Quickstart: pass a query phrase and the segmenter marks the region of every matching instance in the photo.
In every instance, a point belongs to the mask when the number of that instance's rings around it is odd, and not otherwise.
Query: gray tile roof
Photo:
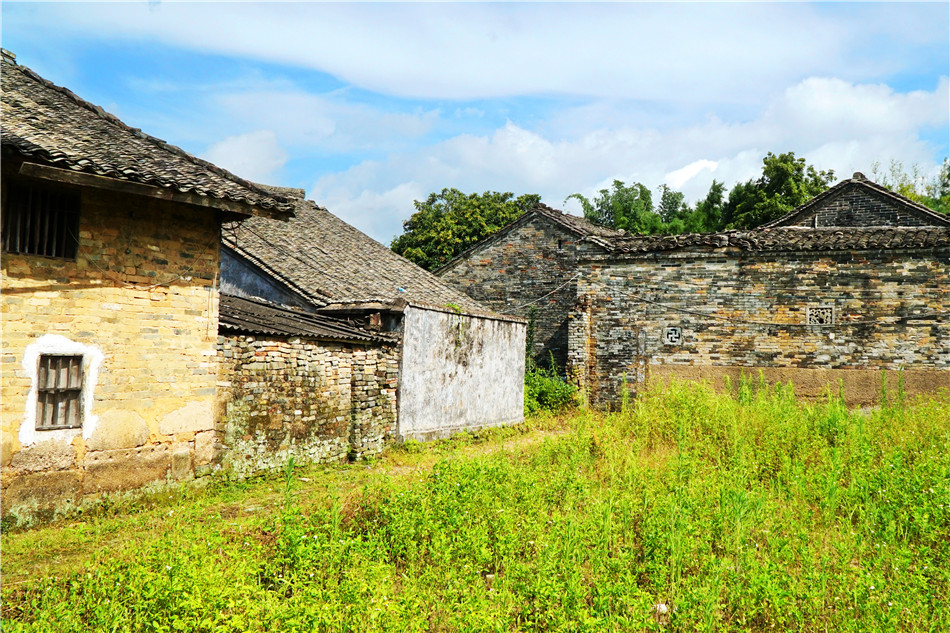
[[[252,217],[224,229],[223,240],[225,245],[305,295],[318,306],[375,303],[391,305],[400,300],[422,305],[442,306],[455,305],[470,314],[490,312],[486,308],[463,293],[449,286],[437,277],[405,259],[311,201],[298,199],[294,218],[288,222],[278,222]]]
[[[752,252],[821,251],[883,249],[912,249],[950,246],[950,227],[925,226],[921,227],[859,227],[855,228],[833,227],[826,228],[792,227],[762,228],[750,231],[732,231],[721,233],[660,236],[633,236],[601,242],[612,254],[633,253],[645,253],[689,249],[704,250],[729,247]]]
[[[613,229],[595,224],[585,218],[569,214],[542,204],[535,208],[532,212],[543,216],[563,226],[569,230],[584,237],[591,236],[608,238],[613,237],[618,237],[624,235],[625,231]]]
[[[78,172],[171,189],[175,191],[247,205],[257,210],[284,215],[293,209],[292,201],[286,196],[273,194],[254,184],[165,142],[126,125],[100,108],[80,98],[67,89],[55,85],[15,62],[10,54],[4,51],[0,79],[2,83],[2,114],[0,139],[5,153],[12,152],[32,161]]]
[[[806,217],[813,213],[816,209],[845,191],[851,189],[857,189],[866,195],[870,194],[885,198],[912,217],[916,217],[922,220],[924,224],[940,226],[950,226],[950,217],[934,211],[920,204],[868,179],[860,172],[855,172],[851,179],[845,179],[804,203],[787,214],[771,222],[764,224],[761,228],[771,228],[791,225],[801,218]]]
[[[219,331],[262,335],[299,336],[322,340],[369,343],[374,342],[394,342],[394,337],[368,331],[345,321],[321,315],[302,312],[275,305],[262,301],[228,295],[221,295],[220,302]]]

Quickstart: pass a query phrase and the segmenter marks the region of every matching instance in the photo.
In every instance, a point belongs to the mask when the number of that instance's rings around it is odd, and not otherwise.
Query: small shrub
[[[567,382],[559,376],[552,361],[551,367],[545,368],[533,366],[526,368],[524,397],[526,414],[532,414],[544,410],[554,412],[562,411],[577,404],[577,388]]]

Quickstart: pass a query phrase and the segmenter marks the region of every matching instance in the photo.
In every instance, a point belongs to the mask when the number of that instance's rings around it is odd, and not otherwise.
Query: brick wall
[[[215,211],[90,189],[82,191],[79,249],[75,261],[2,253],[2,386],[0,390],[0,460],[2,464],[3,513],[21,517],[80,502],[83,496],[125,490],[156,481],[189,477],[203,459],[201,449],[213,435],[216,372],[217,298],[213,283],[218,268],[220,224]],[[65,348],[82,352],[87,365],[86,385],[95,382],[81,431],[33,431],[30,368],[22,366],[31,353]],[[98,375],[89,375],[93,365],[97,365]]]
[[[496,241],[490,241],[469,256],[456,262],[438,274],[442,279],[454,285],[476,300],[500,313],[529,319],[531,306],[536,309],[534,340],[534,355],[539,362],[547,363],[550,351],[559,367],[563,367],[567,359],[568,340],[568,315],[575,299],[576,283],[572,279],[576,273],[576,235],[544,217],[535,216],[530,221],[507,232]]]
[[[618,403],[624,384],[633,392],[643,381],[673,377],[690,379],[705,378],[721,385],[727,375],[735,382],[741,370],[763,371],[769,380],[794,381],[801,396],[820,396],[829,383],[837,390],[838,380],[843,381],[847,399],[856,404],[873,404],[880,396],[881,370],[903,370],[904,388],[914,393],[950,386],[950,251],[945,249],[754,254],[725,249],[630,256],[621,260],[592,262],[578,287],[580,299],[572,318],[570,369],[597,404]],[[833,307],[834,325],[807,325],[808,307]],[[666,341],[667,328],[679,328],[680,340]],[[899,378],[890,376],[892,390]]]
[[[832,226],[923,226],[932,224],[932,220],[925,219],[910,211],[904,206],[897,203],[894,199],[864,187],[852,186],[817,206],[812,212],[794,220],[790,225],[827,227]]]
[[[379,347],[323,342],[292,338],[233,335],[217,339],[221,362],[221,393],[224,415],[219,427],[221,443],[217,448],[218,459],[239,476],[266,469],[282,467],[291,456],[298,463],[354,459],[380,453],[386,440],[395,435],[398,358],[394,345]]]

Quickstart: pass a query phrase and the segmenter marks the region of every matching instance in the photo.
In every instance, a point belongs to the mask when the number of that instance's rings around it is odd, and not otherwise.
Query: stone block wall
[[[77,258],[72,260],[2,253],[2,336],[0,405],[0,453],[3,515],[26,521],[34,516],[81,503],[83,497],[129,490],[149,483],[187,478],[205,461],[199,447],[212,438],[215,400],[217,319],[218,299],[213,280],[218,270],[220,223],[215,211],[93,189],[82,190]],[[39,355],[46,353],[82,354],[84,369],[82,429],[49,431],[35,430],[36,394],[34,383]],[[14,166],[4,164],[7,178]]]
[[[380,453],[386,440],[394,436],[396,428],[396,392],[398,376],[398,356],[395,346],[369,346],[294,338],[233,335],[218,338],[221,361],[220,390],[224,415],[219,427],[220,444],[217,448],[217,459],[239,476],[284,466],[292,456],[297,463],[336,461],[361,458]]]
[[[536,216],[527,223],[512,229],[496,240],[490,240],[468,256],[458,260],[438,273],[441,278],[498,313],[529,319],[531,307],[536,308],[534,339],[534,356],[538,361],[546,364],[551,353],[559,367],[564,367],[567,359],[568,341],[568,317],[575,298],[576,284],[572,278],[576,275],[576,235],[546,218]]]
[[[735,383],[741,371],[764,373],[767,380],[793,381],[800,396],[821,396],[829,384],[837,392],[839,380],[843,383],[846,399],[853,404],[874,404],[880,396],[882,371],[901,371],[905,389],[912,394],[950,387],[950,250],[941,248],[912,250],[814,252],[754,254],[716,249],[703,252],[654,253],[591,262],[577,289],[580,297],[572,319],[570,368],[596,405],[618,404],[625,385],[632,393],[646,381],[670,378],[708,379],[720,387],[728,375]],[[808,314],[815,309],[832,309],[832,324],[809,325]],[[895,373],[888,378],[893,389],[898,381]]]
[[[847,189],[816,206],[811,212],[795,219],[789,225],[810,227],[851,226],[926,226],[933,222],[908,211],[904,205],[899,204],[892,198],[865,188],[852,188]]]

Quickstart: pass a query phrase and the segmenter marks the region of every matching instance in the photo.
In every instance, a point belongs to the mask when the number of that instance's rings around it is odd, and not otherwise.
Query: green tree
[[[881,168],[880,163],[876,162],[872,165],[872,180],[905,197],[936,211],[946,214],[950,212],[950,158],[945,158],[937,175],[929,179],[923,174],[919,166],[915,164],[907,171],[902,162],[892,159],[886,172]]]
[[[540,203],[540,196],[536,194],[525,194],[515,198],[513,193],[486,192],[482,194],[466,194],[454,188],[447,188],[438,193],[431,193],[425,201],[414,201],[416,212],[402,224],[404,232],[392,241],[390,249],[428,270],[435,270],[473,244],[497,231]]]
[[[722,211],[723,228],[750,229],[779,218],[831,186],[834,176],[833,170],[819,171],[807,164],[804,158],[796,158],[793,152],[776,155],[769,152],[763,160],[763,172],[760,178],[735,185],[731,191]]]
[[[659,186],[660,196],[660,201],[656,208],[656,212],[664,223],[671,223],[678,220],[683,221],[690,211],[689,207],[686,203],[684,194],[674,190],[665,184]]]
[[[705,198],[697,203],[695,209],[686,217],[686,232],[695,233],[716,232],[722,228],[722,218],[725,201],[725,186],[723,182],[719,182],[714,179]]]
[[[938,174],[931,182],[928,186],[928,203],[924,204],[934,210],[946,214],[950,214],[950,158],[945,158]]]
[[[611,189],[602,189],[592,201],[578,193],[571,194],[565,200],[575,199],[580,202],[586,219],[600,225],[633,233],[645,233],[650,234],[660,232],[664,223],[658,214],[654,212],[651,191],[642,183],[634,183],[628,186],[619,180],[615,180]]]

